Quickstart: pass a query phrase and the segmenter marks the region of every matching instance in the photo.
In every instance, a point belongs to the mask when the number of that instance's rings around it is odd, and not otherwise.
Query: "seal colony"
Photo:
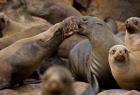
[[[41,92],[40,94],[45,95],[96,95],[99,91],[111,89],[102,93],[102,95],[113,94],[120,95],[118,94],[129,95],[139,95],[139,92],[134,90],[140,90],[139,85],[139,65],[140,59],[139,61],[140,27],[140,18],[136,17],[132,17],[125,21],[126,30],[125,43],[115,36],[118,32],[118,28],[115,20],[118,19],[123,20],[131,15],[122,14],[123,10],[119,9],[121,14],[115,14],[114,18],[113,16],[105,17],[103,21],[100,18],[92,16],[81,16],[82,14],[78,11],[81,6],[84,12],[88,11],[88,6],[91,1],[92,5],[94,1],[88,0],[44,0],[1,0],[0,3],[1,4],[0,9],[1,10],[0,17],[0,90],[0,94],[5,95],[4,92],[9,93],[12,95],[37,95]],[[107,0],[99,0],[99,5],[105,4],[102,6],[115,5],[110,3],[116,2],[116,7],[112,6],[118,10],[120,1],[113,0],[108,3]],[[39,90],[35,85],[35,88],[30,88],[31,92],[24,85],[35,84],[36,80],[41,83]],[[129,2],[124,10],[126,10],[131,2],[129,1],[121,1],[124,5],[121,7],[125,7],[125,2]],[[19,91],[21,86],[24,92],[30,92],[28,93],[23,93]],[[128,14],[132,12],[134,9],[130,7],[131,10],[127,10],[126,12],[130,11]],[[114,9],[108,13],[113,13],[114,16]],[[52,66],[53,65],[61,65],[64,67],[56,66]],[[138,0],[134,0],[133,2],[139,2]],[[76,15],[77,16],[68,17],[72,15]],[[80,2],[87,2],[84,4]],[[114,90],[118,88],[121,90]],[[139,14],[138,12],[133,15]],[[50,23],[46,22],[47,19]],[[78,10],[74,9],[77,8]],[[33,17],[38,16],[40,17]],[[125,91],[121,92],[118,91]]]

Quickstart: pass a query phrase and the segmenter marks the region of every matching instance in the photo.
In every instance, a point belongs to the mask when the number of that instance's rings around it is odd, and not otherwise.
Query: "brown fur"
[[[109,62],[112,72],[113,75],[116,80],[121,87],[125,89],[133,89],[140,90],[139,86],[138,86],[140,83],[139,81],[140,77],[139,69],[140,65],[139,66],[140,61],[140,57],[139,59],[140,53],[140,47],[139,49],[140,41],[140,18],[135,17],[131,17],[133,18],[130,18],[125,22],[127,31],[126,30],[125,41],[126,47],[124,46],[115,46],[110,49],[110,51],[113,51],[114,48],[115,52],[111,55],[110,53],[109,58]],[[117,51],[121,52],[121,54],[117,52]],[[130,52],[127,51],[129,50]]]
[[[78,33],[85,36],[88,40],[83,41],[75,46],[71,51],[70,56],[70,67],[73,74],[77,80],[83,80],[81,81],[92,82],[90,83],[94,86],[95,92],[95,93],[98,91],[99,87],[102,88],[117,88],[117,85],[111,74],[111,71],[108,62],[108,52],[109,48],[116,44],[123,44],[123,42],[116,37],[111,31],[106,23],[100,19],[96,17],[88,16],[81,16],[83,17],[79,17],[79,23],[78,27],[80,32]]]
[[[27,13],[26,9],[26,5],[24,5],[24,2],[21,0],[8,0],[3,9],[3,11],[4,12],[0,13],[0,29],[1,37],[4,37],[0,39],[0,49],[2,49],[10,45],[16,41],[21,39],[33,36],[45,31],[46,30],[51,26],[50,23],[49,23],[43,19],[37,17],[33,17]],[[23,3],[23,6],[22,4]]]
[[[1,30],[2,35],[4,36],[8,36],[14,34],[14,33],[23,32],[34,27],[39,27],[37,26],[46,25],[44,24],[48,25],[47,21],[44,20],[40,18],[34,17],[33,17],[28,13],[26,8],[26,4],[24,4],[24,0],[8,0],[4,7],[3,7],[1,15],[0,13],[1,17],[1,20],[2,18],[5,24],[5,27],[2,29]]]
[[[21,32],[18,32],[18,29],[17,32],[18,33],[14,33],[7,36],[5,36],[2,38],[0,38],[0,50],[8,46],[21,39],[31,37],[43,32],[47,30],[51,25],[48,23],[47,25],[47,23],[43,25],[34,26],[36,27],[31,27],[31,28]],[[21,29],[20,27],[19,31],[20,29]]]
[[[125,46],[119,45],[115,45],[117,46],[113,46],[110,50],[109,57],[109,62],[111,69],[113,75],[118,84],[119,84],[121,88],[125,89],[134,90],[132,89],[139,90],[140,90],[139,86],[138,85],[140,84],[139,79],[140,75],[139,70],[140,65],[139,64],[140,60],[139,57],[140,53],[139,51],[135,52],[136,51],[131,51],[129,52],[127,48]]]
[[[1,85],[3,82],[3,77],[1,77],[0,84],[0,89],[7,87],[9,87],[9,85],[13,85],[19,83],[23,80],[30,76],[37,68],[40,64],[43,59],[45,58],[49,58],[57,49],[57,48],[59,45],[64,39],[65,38],[73,34],[77,29],[73,27],[73,30],[69,31],[63,31],[68,29],[65,29],[69,27],[70,26],[67,26],[69,22],[71,22],[73,18],[71,18],[63,22],[57,24],[53,26],[47,31],[32,37],[23,39],[18,41],[6,48],[0,51],[0,64],[2,67],[5,63],[6,64],[13,69],[7,74],[4,76],[12,76],[5,79],[5,80],[7,84],[3,85]],[[5,72],[3,68],[1,68],[0,76],[2,74],[3,76],[3,72]]]
[[[54,67],[50,67],[45,73],[43,77],[42,90],[42,95],[74,95],[74,92],[72,86],[73,81],[71,73],[65,68],[64,67],[56,66],[52,66]]]
[[[29,13],[30,13],[35,16],[41,17],[45,19],[51,23],[54,24],[61,21],[70,16],[79,16],[81,15],[80,12],[79,12],[74,8],[70,5],[67,4],[63,2],[63,4],[61,1],[68,1],[66,0],[61,0],[59,3],[57,0],[50,0],[52,1],[48,0],[50,1],[46,0],[29,0],[31,1],[26,0]]]
[[[125,37],[125,43],[127,47],[130,51],[133,50],[131,51],[136,51],[140,50],[140,46],[139,48],[140,44],[140,18],[136,17],[132,17],[127,20],[125,22],[126,29],[127,29]]]

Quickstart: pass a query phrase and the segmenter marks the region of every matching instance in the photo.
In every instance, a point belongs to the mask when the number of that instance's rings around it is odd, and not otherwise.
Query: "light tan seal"
[[[128,19],[125,21],[126,30],[127,29],[125,37],[125,43],[127,47],[127,49],[128,47],[130,51],[136,51],[140,50],[140,18],[136,17],[132,17]]]
[[[116,45],[112,47],[109,51],[109,64],[111,68],[112,73],[115,79],[121,88],[130,90],[131,89],[140,90],[139,86],[140,84],[139,80],[140,78],[140,74],[139,70],[140,64],[139,65],[140,60],[139,55],[140,55],[140,51],[129,51],[126,46],[120,45]]]

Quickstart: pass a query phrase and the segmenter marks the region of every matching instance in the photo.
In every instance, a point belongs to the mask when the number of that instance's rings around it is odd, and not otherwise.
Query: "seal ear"
[[[111,30],[113,34],[114,34],[118,33],[118,27],[116,21],[111,17],[106,17],[104,20],[108,26]]]

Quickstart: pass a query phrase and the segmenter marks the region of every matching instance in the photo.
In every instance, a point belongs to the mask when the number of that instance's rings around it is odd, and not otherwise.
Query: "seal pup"
[[[139,86],[140,82],[139,81],[140,77],[139,70],[140,64],[139,66],[140,59],[138,57],[140,54],[140,52],[139,51],[133,52],[134,51],[129,51],[127,47],[122,45],[116,45],[112,47],[109,51],[109,64],[111,68],[112,73],[115,79],[121,88],[131,90],[135,89],[136,90],[140,90]]]
[[[44,73],[42,85],[42,95],[75,95],[74,92],[72,85],[73,81],[73,78],[69,70],[68,71],[65,67],[59,66],[53,66],[51,67]]]

